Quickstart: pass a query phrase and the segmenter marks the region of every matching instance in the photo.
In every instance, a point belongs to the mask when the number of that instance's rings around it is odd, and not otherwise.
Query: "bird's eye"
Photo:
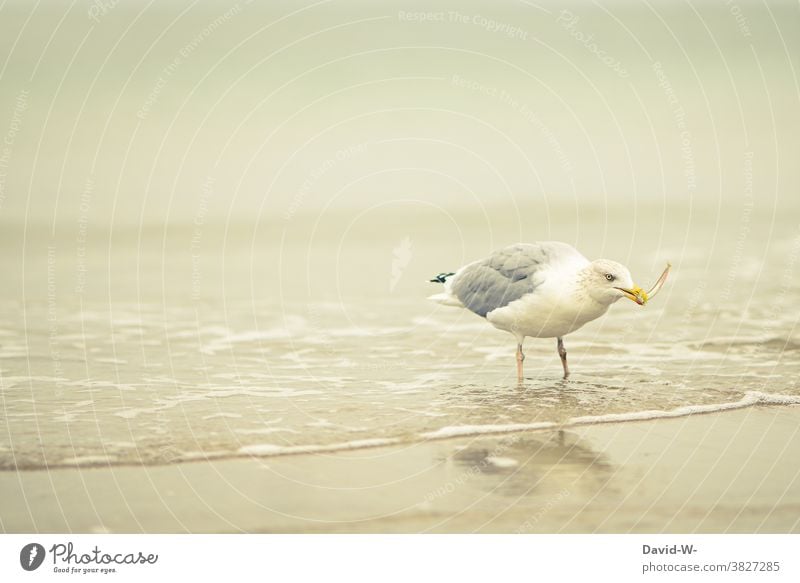
[[[609,281],[614,281],[616,277],[611,274],[605,274],[605,278]]]

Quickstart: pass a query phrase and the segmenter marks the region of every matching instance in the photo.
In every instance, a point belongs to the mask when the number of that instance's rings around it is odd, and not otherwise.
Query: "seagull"
[[[649,293],[633,283],[629,270],[620,263],[606,259],[590,261],[570,245],[562,242],[550,241],[515,244],[496,251],[486,258],[468,264],[456,271],[441,273],[429,281],[444,284],[444,291],[428,298],[444,305],[465,308],[483,318],[495,327],[513,334],[517,341],[516,361],[518,382],[523,383],[523,345],[526,337],[556,338],[565,380],[570,374],[563,337],[602,315],[619,299],[626,298],[642,306],[661,289],[670,268],[669,264]]]

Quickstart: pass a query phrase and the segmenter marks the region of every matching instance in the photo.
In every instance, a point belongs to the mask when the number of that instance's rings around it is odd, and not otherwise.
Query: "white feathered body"
[[[597,302],[587,292],[583,284],[582,271],[591,263],[573,247],[563,243],[547,242],[535,245],[556,251],[549,254],[548,261],[541,263],[530,269],[531,291],[503,305],[487,311],[483,316],[496,328],[510,332],[520,339],[528,336],[542,338],[561,337],[574,331],[607,312],[610,304]],[[467,308],[455,292],[459,285],[459,279],[475,272],[475,267],[489,260],[484,260],[464,266],[445,282],[444,292],[428,298],[444,305]]]

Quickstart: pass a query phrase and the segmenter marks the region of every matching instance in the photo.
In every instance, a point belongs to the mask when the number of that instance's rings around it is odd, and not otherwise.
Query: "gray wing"
[[[484,260],[473,263],[465,267],[457,273],[452,282],[451,291],[466,308],[483,317],[495,309],[503,307],[529,293],[533,292],[543,281],[544,271],[557,259],[555,255],[563,249],[542,243],[543,244],[518,244],[499,250]]]

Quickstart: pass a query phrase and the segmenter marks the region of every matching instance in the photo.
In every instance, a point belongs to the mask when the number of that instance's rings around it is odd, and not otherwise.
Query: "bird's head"
[[[599,303],[609,305],[624,297],[629,299],[640,305],[645,305],[648,300],[648,294],[641,288],[633,283],[629,270],[624,266],[614,261],[602,259],[591,262],[587,270],[588,290],[593,299]]]

